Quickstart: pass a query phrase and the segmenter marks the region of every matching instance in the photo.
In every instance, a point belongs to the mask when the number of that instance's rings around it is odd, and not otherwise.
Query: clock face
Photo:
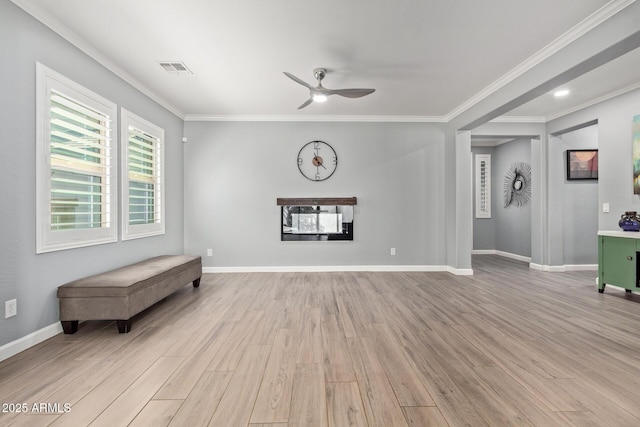
[[[322,181],[328,179],[336,171],[338,160],[335,150],[328,144],[322,141],[313,141],[304,145],[300,150],[298,154],[297,161],[298,167],[303,176],[313,181]]]

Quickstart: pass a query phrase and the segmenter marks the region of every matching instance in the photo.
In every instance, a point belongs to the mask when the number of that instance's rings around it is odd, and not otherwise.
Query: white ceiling
[[[566,89],[570,91],[569,96],[560,98],[554,96],[554,90],[510,111],[509,115],[529,117],[534,116],[542,116],[548,120],[579,109],[592,104],[597,101],[605,99],[640,87],[640,49],[635,49],[573,80],[557,89]]]
[[[322,2],[303,0],[217,0],[12,0],[17,4],[181,117],[209,116],[222,117],[273,116],[384,116],[419,117],[445,120],[493,83],[590,17],[609,2],[605,0],[394,0],[326,0]],[[542,97],[514,110],[512,115],[550,117],[616,90],[640,83],[640,54],[633,52],[570,83],[572,94],[560,102]],[[285,77],[284,70],[314,84],[313,69],[324,66],[329,72],[322,84],[329,88],[375,88],[376,92],[364,98],[350,99],[333,96],[325,104],[312,104],[301,111],[296,108],[308,98],[308,90]],[[182,61],[189,67],[194,75],[170,75],[159,66],[159,61]]]

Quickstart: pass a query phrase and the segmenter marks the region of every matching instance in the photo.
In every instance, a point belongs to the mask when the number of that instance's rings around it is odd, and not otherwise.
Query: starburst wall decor
[[[531,167],[528,163],[522,162],[515,162],[510,166],[505,175],[504,182],[504,207],[506,208],[512,205],[519,207],[526,205],[530,198],[531,194],[530,182],[531,180]]]

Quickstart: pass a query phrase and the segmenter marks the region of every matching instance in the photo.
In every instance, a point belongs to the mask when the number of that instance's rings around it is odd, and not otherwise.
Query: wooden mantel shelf
[[[350,197],[344,198],[277,198],[277,206],[322,206],[333,205],[337,206],[342,205],[357,205],[357,197]]]

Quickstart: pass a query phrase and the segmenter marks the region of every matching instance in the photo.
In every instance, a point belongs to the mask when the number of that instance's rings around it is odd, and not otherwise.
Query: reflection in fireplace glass
[[[282,221],[281,240],[353,240],[353,206],[282,206]]]

